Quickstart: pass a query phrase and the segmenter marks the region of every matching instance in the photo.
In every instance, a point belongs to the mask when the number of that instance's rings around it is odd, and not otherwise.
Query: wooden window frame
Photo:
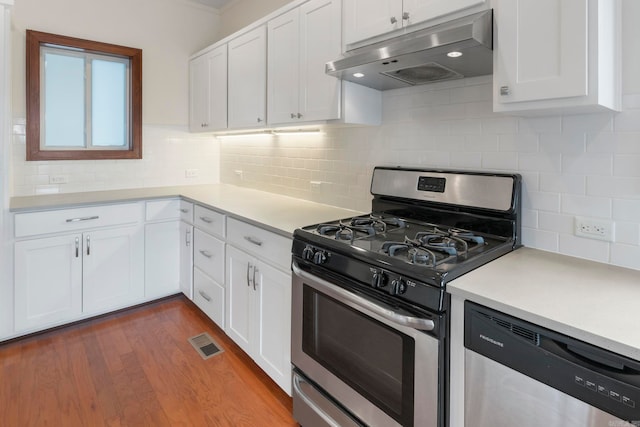
[[[142,50],[134,48],[29,30],[26,30],[26,108],[27,112],[26,125],[26,161],[51,160],[89,160],[112,159],[142,159]],[[40,49],[41,45],[54,45],[83,50],[87,52],[128,57],[130,61],[130,83],[131,89],[129,110],[130,130],[130,140],[129,149],[125,150],[90,150],[86,149],[42,150],[40,138],[41,128],[41,78]]]

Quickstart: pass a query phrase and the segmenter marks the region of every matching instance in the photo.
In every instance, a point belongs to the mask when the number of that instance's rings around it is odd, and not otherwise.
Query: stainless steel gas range
[[[443,427],[447,424],[449,301],[445,283],[520,247],[520,175],[479,172],[378,167],[373,170],[371,189],[373,197],[371,214],[305,227],[295,231],[292,252],[292,349],[294,417],[304,427],[331,426],[394,426]]]

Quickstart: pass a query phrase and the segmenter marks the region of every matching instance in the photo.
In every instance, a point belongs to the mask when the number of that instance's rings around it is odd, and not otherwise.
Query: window
[[[27,30],[27,160],[112,159],[138,159],[142,157],[141,113],[142,95],[142,51],[137,49]]]

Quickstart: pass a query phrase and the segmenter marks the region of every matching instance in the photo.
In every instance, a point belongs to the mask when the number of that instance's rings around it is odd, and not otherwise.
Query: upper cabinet
[[[325,63],[341,55],[341,0],[313,0],[268,22],[268,120],[270,124],[283,124],[336,119],[340,116],[341,81],[325,74]]]
[[[262,25],[228,42],[228,124],[229,128],[241,129],[262,127],[266,126],[266,88],[267,66],[267,39],[266,26]]]
[[[227,45],[225,44],[191,60],[190,65],[190,122],[189,126],[191,132],[209,132],[227,128]]]
[[[267,115],[269,125],[286,125],[312,123],[326,123],[379,124],[381,120],[381,92],[372,89],[340,80],[325,73],[325,64],[341,55],[341,20],[342,0],[311,0],[268,22],[268,77],[267,92],[268,106]]]
[[[618,0],[494,0],[496,33],[494,37],[494,67],[493,88],[494,112],[531,112],[548,113],[556,111],[580,112],[604,109],[620,110],[620,57],[619,34],[620,6]]]
[[[445,15],[485,3],[487,0],[344,0],[345,4],[344,12],[345,44],[348,45],[378,36]]]

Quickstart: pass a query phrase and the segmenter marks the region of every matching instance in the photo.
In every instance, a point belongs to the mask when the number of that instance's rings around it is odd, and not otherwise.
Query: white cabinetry
[[[340,114],[341,81],[325,74],[325,63],[338,57],[341,52],[341,0],[312,0],[268,22],[268,120],[270,124],[283,124],[338,119]]]
[[[80,250],[81,234],[68,235],[17,242],[15,246],[15,327],[17,331],[30,329],[49,324],[54,324],[73,320],[82,314],[82,261]]]
[[[290,263],[291,240],[245,222],[229,219],[227,223],[226,283],[227,287],[226,333],[245,351],[253,358],[256,362],[282,389],[291,394],[290,342],[291,326],[291,286]]]
[[[225,233],[225,215],[201,206],[196,206],[194,214],[195,229],[193,239],[193,302],[221,328],[225,329],[225,246],[223,241]]]
[[[619,34],[620,6],[618,0],[494,0],[496,33],[494,51],[494,112],[533,112],[540,111],[546,114],[555,111],[595,111],[599,109],[620,110],[620,65]]]
[[[225,44],[191,60],[189,65],[190,75],[190,122],[189,126],[191,132],[204,132],[225,129],[227,128],[227,45]]]
[[[144,299],[144,233],[140,224],[142,217],[142,204],[126,204],[17,214],[14,217],[16,242],[14,246],[15,326],[16,332],[40,329],[74,320],[86,315],[90,315],[133,304]]]
[[[344,0],[345,4],[344,11],[345,44],[348,45],[398,30],[416,24],[433,19],[465,9],[484,4],[487,0]]]
[[[247,128],[264,127],[266,123],[266,77],[267,73],[266,60],[267,47],[266,36],[266,26],[262,25],[228,42],[228,128]]]
[[[191,239],[189,227],[193,213],[193,204],[178,199],[146,201],[145,245],[145,298],[150,299],[159,298],[187,290],[185,294],[189,297],[191,264],[185,266],[181,261],[183,256],[187,257]],[[186,223],[183,218],[187,219]]]

